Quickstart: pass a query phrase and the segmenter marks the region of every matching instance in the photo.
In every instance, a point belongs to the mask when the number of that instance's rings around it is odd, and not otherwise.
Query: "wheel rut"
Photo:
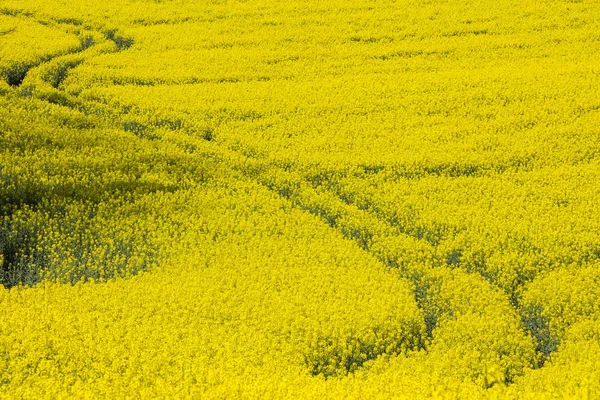
[[[117,28],[95,28],[85,25],[82,21],[71,19],[59,19],[38,17],[33,13],[22,10],[10,9],[1,9],[0,14],[20,19],[25,19],[35,23],[61,31],[65,33],[77,36],[80,42],[79,46],[73,49],[59,51],[53,54],[43,56],[32,62],[26,63],[15,63],[8,71],[6,80],[10,87],[19,89],[27,81],[27,77],[37,69],[42,69],[49,66],[55,66],[54,71],[44,71],[43,81],[60,91],[60,85],[67,77],[70,70],[85,62],[88,57],[96,54],[109,52],[116,53],[128,50],[135,43],[134,39],[122,34]],[[0,32],[0,35],[8,35],[11,31]],[[111,42],[114,46],[105,46]],[[78,60],[73,58],[79,56]]]

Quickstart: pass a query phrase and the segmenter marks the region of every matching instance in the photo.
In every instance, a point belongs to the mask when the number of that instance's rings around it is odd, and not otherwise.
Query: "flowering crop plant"
[[[426,399],[599,399],[600,395],[600,0],[103,0],[0,0],[0,399]]]

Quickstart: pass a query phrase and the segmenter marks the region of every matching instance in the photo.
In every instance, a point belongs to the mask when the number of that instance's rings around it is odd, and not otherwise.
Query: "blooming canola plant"
[[[559,1],[456,1],[172,0],[0,0],[0,398],[532,398],[596,398],[600,396],[600,143],[600,3],[595,0]]]

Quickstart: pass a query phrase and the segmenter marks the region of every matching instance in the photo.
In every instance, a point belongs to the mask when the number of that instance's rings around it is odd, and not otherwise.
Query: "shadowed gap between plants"
[[[301,209],[321,218],[331,227],[341,232],[345,238],[356,242],[361,249],[372,254],[385,265],[389,267],[402,270],[401,263],[396,259],[382,256],[371,250],[371,241],[373,234],[362,228],[349,229],[338,224],[339,216],[333,215],[324,208],[317,206],[304,204],[294,185],[288,185],[278,186],[272,183],[258,181],[270,190],[287,199]],[[419,308],[423,311],[424,315],[427,336],[431,341],[433,332],[436,327],[439,312],[428,303],[428,282],[421,276],[401,274],[415,285],[415,299]],[[535,367],[540,368],[552,352],[556,351],[558,345],[550,339],[549,332],[539,318],[531,318],[523,317],[523,328],[532,334],[537,343],[537,350],[541,357],[541,363]],[[360,211],[368,213],[380,221],[398,229],[402,233],[419,240],[423,240],[436,247],[444,237],[434,240],[430,240],[418,231],[408,231],[398,224],[392,222],[387,218],[382,218],[380,209],[374,210],[370,207],[360,207],[347,196],[339,196],[338,191],[324,186],[346,204],[356,206]],[[443,265],[454,268],[459,268],[464,262],[461,252],[454,250],[438,261]],[[483,276],[491,285],[496,286],[492,276]],[[478,273],[480,268],[474,271],[469,268],[469,273]],[[477,262],[485,263],[485,258]],[[511,299],[511,304],[515,305]]]

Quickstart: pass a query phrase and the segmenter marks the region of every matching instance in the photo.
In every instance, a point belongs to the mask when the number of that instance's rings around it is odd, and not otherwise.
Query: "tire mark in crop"
[[[550,335],[547,324],[539,323],[539,315],[532,316],[533,314],[521,306],[516,292],[517,288],[507,288],[500,285],[494,277],[488,271],[485,254],[481,254],[473,260],[463,260],[461,251],[454,250],[438,256],[440,264],[453,268],[459,268],[470,274],[476,274],[482,277],[492,286],[501,289],[506,295],[511,305],[521,316],[522,329],[531,333],[537,343],[537,350],[541,357],[538,368],[542,367],[552,352],[557,351],[557,344],[548,339]],[[386,223],[395,228],[400,232],[418,240],[424,240],[434,248],[447,238],[463,230],[456,227],[456,231],[449,234],[442,234],[423,225],[401,223],[396,216],[390,216],[386,211],[369,201],[360,204],[351,194],[347,193],[330,177],[324,179],[321,177],[316,185],[313,179],[306,180],[316,188],[322,187],[336,196],[347,205],[356,207],[377,219]],[[535,278],[533,277],[524,277],[519,275],[519,288]],[[398,267],[396,260],[381,260],[382,262],[390,267]],[[419,289],[419,282],[412,281]],[[425,301],[426,297],[422,297],[421,302]],[[369,249],[361,246],[364,250],[369,251]],[[435,327],[435,320],[431,322]]]
[[[101,33],[105,39],[114,42],[117,53],[129,49],[134,43],[134,39],[119,34],[117,29],[110,29],[102,31],[93,30],[86,28],[82,33],[78,35],[81,45],[74,49],[60,51],[54,54],[43,56],[31,63],[21,63],[17,62],[6,74],[6,80],[9,85],[13,87],[17,87],[21,86],[27,75],[31,70],[57,60],[63,57],[70,56],[81,53],[101,43],[94,40],[92,33]],[[83,21],[72,19],[36,19],[34,14],[21,10],[1,9],[0,14],[9,16],[29,19],[40,25],[56,27],[60,30],[60,25],[67,25],[73,27],[79,27],[83,25]],[[67,76],[70,69],[74,68],[84,62],[84,60],[67,62],[65,65],[59,67],[57,74],[49,78],[51,86],[57,89]]]
[[[255,176],[250,177],[273,192],[288,200],[295,206],[320,218],[331,227],[341,233],[345,239],[354,241],[362,250],[369,253],[386,266],[398,270],[401,277],[409,280],[415,287],[414,294],[416,303],[423,313],[429,342],[433,339],[433,334],[438,322],[438,311],[429,302],[429,292],[431,283],[425,274],[405,269],[403,263],[395,249],[388,249],[392,257],[372,248],[372,240],[376,234],[363,226],[355,225],[343,225],[344,215],[336,215],[318,204],[311,204],[303,199],[299,184],[291,182],[283,184],[270,181],[267,174]],[[445,236],[434,235],[434,241],[420,230],[429,228],[416,226],[408,228],[405,224],[399,224],[395,218],[391,218],[381,209],[371,204],[360,204],[351,197],[340,192],[340,188],[333,188],[327,184],[315,185],[308,178],[305,182],[311,185],[310,189],[318,192],[321,188],[326,193],[332,194],[347,207],[352,207],[357,212],[371,218],[388,227],[393,234],[399,236],[405,236],[423,242],[429,250],[433,268],[441,267],[454,269],[459,268],[467,274],[480,276],[486,280],[490,288],[499,288],[491,277],[476,271],[463,268],[460,258],[449,254],[442,255],[436,249]],[[537,342],[537,350],[541,357],[542,362],[532,367],[541,368],[545,359],[556,348],[548,345],[544,342],[545,338],[542,331],[538,332],[529,328],[537,326],[528,322],[524,316],[523,310],[518,309],[508,294],[506,298],[514,309],[522,316],[521,325],[522,332],[529,332]]]
[[[448,235],[442,232],[442,227],[435,229],[430,228],[423,224],[415,223],[416,219],[414,216],[403,221],[396,215],[390,215],[371,201],[358,202],[352,194],[346,192],[338,185],[334,181],[331,176],[321,174],[318,178],[311,177],[306,180],[316,189],[323,188],[333,194],[347,205],[356,207],[372,215],[376,218],[387,223],[388,225],[397,229],[401,233],[418,240],[422,240],[434,247],[438,246]],[[454,234],[458,233],[461,229],[454,226]]]

